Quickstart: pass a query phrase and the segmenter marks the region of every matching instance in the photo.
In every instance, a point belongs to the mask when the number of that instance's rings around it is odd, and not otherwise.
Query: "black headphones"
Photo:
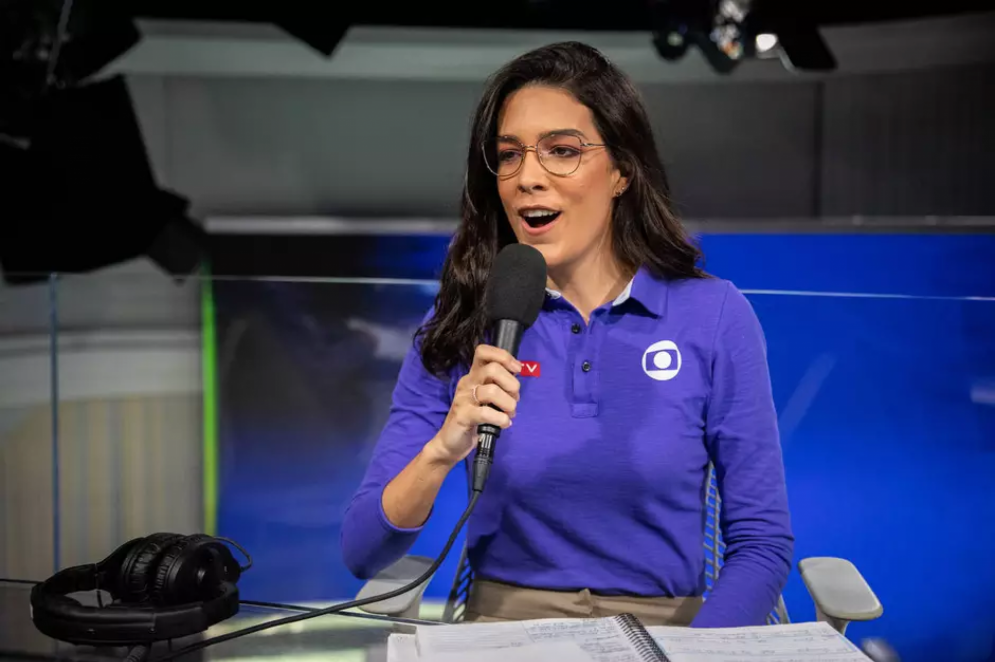
[[[129,646],[179,638],[199,633],[239,612],[239,594],[236,584],[242,572],[251,567],[251,559],[239,545],[227,539],[200,534],[186,536],[168,533],[157,533],[125,543],[99,563],[66,568],[32,588],[30,599],[32,620],[39,631],[52,638],[75,644],[99,646]],[[105,607],[85,606],[67,594],[95,590],[108,591],[114,600]],[[224,542],[230,543],[246,556],[247,565],[241,568]]]

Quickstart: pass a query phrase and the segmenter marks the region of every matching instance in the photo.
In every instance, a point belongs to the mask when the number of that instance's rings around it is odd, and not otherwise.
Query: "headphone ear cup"
[[[182,604],[202,600],[195,566],[197,552],[200,543],[213,540],[212,536],[201,534],[195,534],[174,542],[163,554],[154,572],[151,595],[153,601],[161,605]],[[184,564],[190,564],[185,569]]]
[[[147,537],[129,552],[121,566],[119,581],[122,602],[129,603],[138,603],[148,601],[151,597],[151,590],[153,586],[152,572],[156,566],[156,561],[166,549],[183,536],[170,533],[156,533]]]

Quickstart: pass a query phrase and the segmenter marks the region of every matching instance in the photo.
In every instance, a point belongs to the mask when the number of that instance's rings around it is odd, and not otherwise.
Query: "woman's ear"
[[[619,197],[627,189],[630,183],[630,166],[626,163],[620,163],[615,172],[616,176],[616,180],[613,187],[613,197]]]
[[[629,185],[629,178],[624,174],[624,170],[618,170],[619,174],[613,187],[613,196],[617,198],[622,195]]]

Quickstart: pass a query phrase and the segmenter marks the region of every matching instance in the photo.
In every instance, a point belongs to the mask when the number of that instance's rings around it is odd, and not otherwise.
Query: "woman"
[[[729,282],[707,276],[696,265],[699,255],[670,209],[669,188],[645,111],[631,82],[596,50],[577,42],[538,48],[509,63],[490,80],[473,121],[460,226],[448,253],[436,303],[401,369],[390,415],[365,477],[346,514],[342,532],[343,555],[353,574],[367,579],[405,554],[427,519],[445,476],[473,452],[476,425],[486,422],[503,427],[489,481],[467,526],[468,556],[477,576],[467,610],[467,620],[600,616],[629,611],[649,624],[681,624],[705,627],[761,624],[775,604],[789,572],[793,549],[780,446],[761,329],[749,303]],[[485,327],[481,299],[490,264],[501,247],[516,241],[538,248],[548,264],[547,296],[537,322],[525,332],[517,358],[483,343]],[[703,498],[709,460],[714,462],[723,500],[726,565],[704,605]]]

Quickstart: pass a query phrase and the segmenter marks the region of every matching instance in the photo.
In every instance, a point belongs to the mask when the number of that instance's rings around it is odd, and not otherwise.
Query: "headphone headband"
[[[239,612],[239,594],[236,584],[242,571],[228,548],[217,538],[201,535],[154,534],[127,542],[98,563],[66,568],[32,588],[30,600],[32,619],[37,629],[47,636],[74,644],[117,646],[145,644],[197,634]],[[68,594],[98,590],[108,591],[115,601],[106,607],[85,606]],[[135,599],[137,586],[141,597]]]

